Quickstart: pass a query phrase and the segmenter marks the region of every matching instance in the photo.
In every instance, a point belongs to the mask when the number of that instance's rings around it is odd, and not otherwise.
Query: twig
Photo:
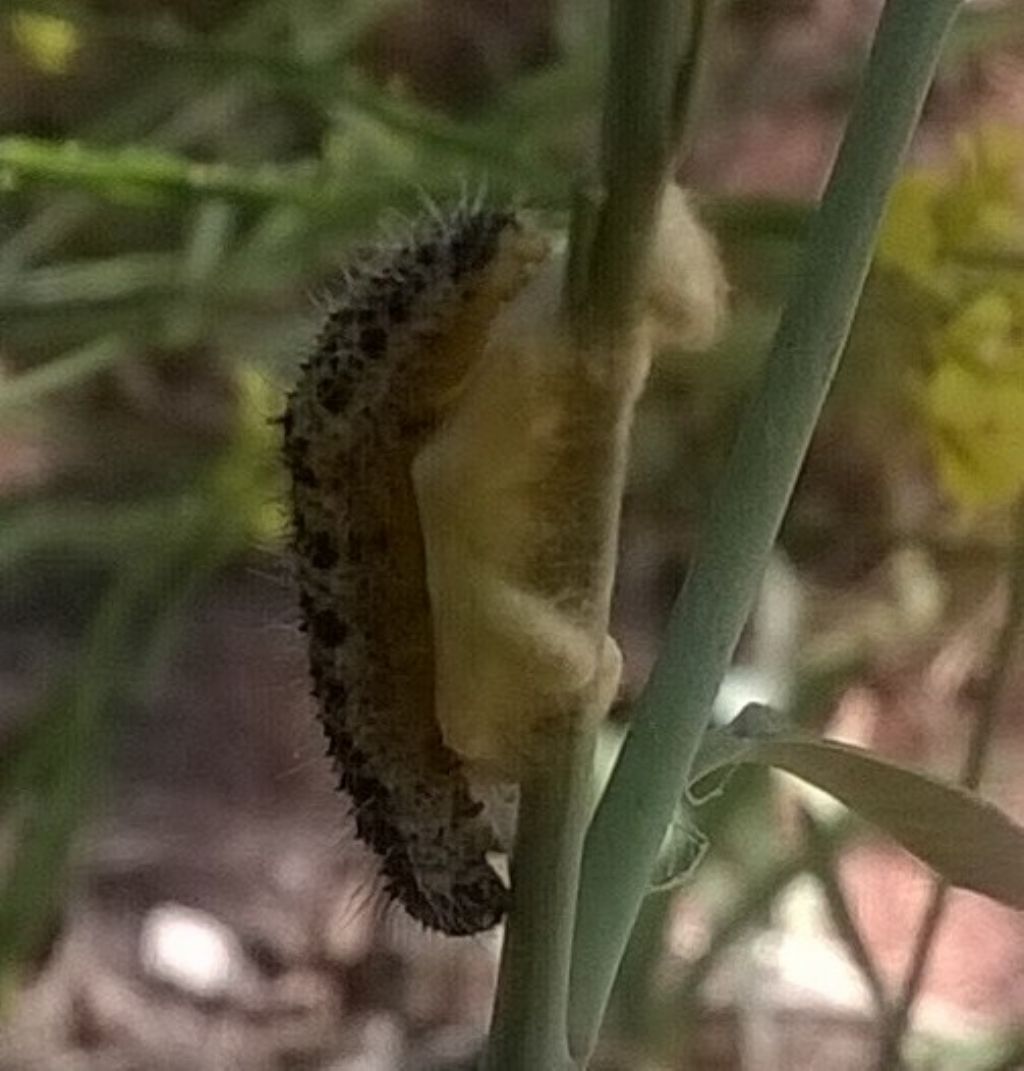
[[[985,680],[977,717],[973,725],[959,783],[972,790],[978,788],[983,775],[1002,697],[1013,661],[1013,655],[1024,628],[1024,495],[1017,503],[1016,541],[1010,565],[1008,604],[1004,623],[996,642],[990,670]],[[946,909],[950,887],[948,882],[939,880],[935,883],[916,936],[909,966],[898,998],[883,1021],[879,1048],[878,1071],[892,1071],[900,1066],[902,1046]]]
[[[879,1015],[887,1015],[889,1006],[889,999],[882,977],[853,917],[836,870],[836,839],[830,831],[826,831],[806,808],[801,810],[807,841],[807,848],[811,861],[811,868],[824,893],[833,925],[866,982]]]
[[[0,397],[0,417],[18,410],[24,410],[55,391],[72,387],[127,357],[132,351],[125,338],[114,333],[89,342],[74,351],[19,375],[5,385],[4,393]]]

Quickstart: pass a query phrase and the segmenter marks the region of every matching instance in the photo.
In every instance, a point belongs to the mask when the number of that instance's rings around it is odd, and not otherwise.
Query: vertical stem
[[[660,197],[671,157],[671,107],[681,6],[676,0],[612,0],[609,65],[599,174],[582,183],[576,194],[566,285],[565,313],[582,353],[611,354],[633,330]],[[558,1071],[572,1067],[567,1038],[568,996],[580,861],[585,830],[591,812],[594,735],[590,728],[578,734],[564,753],[552,755],[550,765],[521,786],[519,818],[512,873],[512,908],[508,920],[491,1035],[485,1060],[486,1071]],[[625,466],[605,476],[611,501],[620,500]],[[614,546],[616,531],[611,531],[609,546]]]
[[[1016,503],[1015,543],[1009,567],[1009,590],[1005,621],[993,652],[991,670],[985,682],[979,705],[979,715],[972,732],[961,776],[961,784],[972,790],[979,787],[984,771],[996,722],[1000,700],[1005,690],[1012,663],[1013,653],[1021,638],[1020,632],[1024,626],[1024,494]]]
[[[991,669],[986,679],[959,782],[966,788],[976,789],[980,784],[994,731],[1001,698],[1004,692],[1013,660],[1013,654],[1024,627],[1024,495],[1017,502],[1017,519],[1014,550],[1010,566],[1009,594],[1005,620],[993,652]],[[947,881],[937,881],[934,885],[915,939],[909,967],[898,999],[884,1020],[879,1049],[878,1071],[889,1071],[900,1066],[902,1046],[946,909],[950,888]]]
[[[689,768],[709,719],[715,697],[752,604],[811,435],[846,340],[867,271],[886,198],[919,115],[946,34],[960,6],[959,0],[889,0],[879,25],[866,76],[821,208],[813,220],[796,285],[773,343],[759,392],[752,398],[708,516],[696,558],[670,622],[664,650],[638,703],[633,726],[587,837],[578,910],[570,1014],[570,1049],[581,1063],[592,1050],[616,970],[643,897],[663,833],[687,784]]]
[[[600,175],[594,195],[598,201],[587,260],[583,303],[573,308],[574,328],[586,347],[613,348],[633,330],[656,213],[672,156],[672,98],[681,18],[686,9],[680,3],[652,0],[640,5],[633,0],[611,0],[609,68],[602,136]]]
[[[691,7],[692,14],[685,52],[679,67],[673,94],[671,121],[673,146],[680,158],[685,158],[691,150],[695,136],[695,125],[693,118],[699,108],[703,85],[707,71],[709,47],[713,34],[719,0],[692,0]]]
[[[494,1028],[491,1033],[486,1063],[487,1071],[549,1068],[554,1071],[571,1068],[566,1029],[571,948],[582,841],[592,800],[590,792],[594,737],[590,731],[578,734],[564,752],[554,756],[554,766],[522,786],[512,873],[512,902],[499,976]]]

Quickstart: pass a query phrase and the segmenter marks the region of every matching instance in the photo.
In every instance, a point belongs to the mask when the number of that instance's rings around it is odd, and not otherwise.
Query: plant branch
[[[865,981],[879,1015],[886,1015],[889,1007],[888,993],[874,959],[865,943],[851,911],[836,868],[837,856],[835,839],[805,807],[801,812],[807,841],[807,851],[811,861],[811,870],[822,888],[834,928]]]
[[[567,273],[565,312],[584,361],[614,352],[635,327],[648,254],[671,158],[671,95],[675,75],[678,5],[674,0],[656,0],[640,6],[629,0],[613,0],[610,24],[610,51],[599,176],[582,181],[575,195]],[[582,729],[564,754],[554,756],[551,765],[521,785],[519,823],[513,861],[513,902],[507,925],[492,1031],[485,1063],[488,1071],[552,1071],[572,1067],[567,1034],[570,971],[580,862],[585,831],[592,809],[594,730]],[[610,501],[619,502],[625,477],[624,465],[605,475]],[[603,644],[607,620],[596,632],[595,641]]]
[[[718,0],[692,0],[691,7],[692,14],[685,51],[677,72],[670,120],[672,128],[671,144],[681,158],[685,158],[690,152],[695,134],[694,116],[699,108],[702,86],[706,73],[709,45],[716,20]]]
[[[535,781],[523,782],[512,868],[512,903],[501,962],[494,1018],[485,1066],[488,1071],[546,1068],[555,1071],[571,1067],[566,1031],[571,944],[583,832],[591,810],[591,777],[594,738],[590,732],[581,732],[572,739],[571,746],[553,755],[553,765],[542,771]]]
[[[1008,603],[1004,623],[995,644],[990,670],[985,681],[960,778],[960,785],[973,790],[977,788],[981,781],[995,728],[1001,699],[1005,690],[1015,651],[1024,630],[1024,494],[1017,503],[1016,539],[1010,565]],[[950,888],[948,881],[937,881],[934,885],[914,942],[910,963],[898,998],[883,1022],[879,1048],[878,1071],[889,1071],[900,1066],[902,1046],[947,906]]]
[[[647,257],[660,200],[673,155],[672,103],[682,5],[659,0],[640,6],[627,0],[612,0],[609,30],[610,50],[599,176],[584,181],[585,196],[578,198],[574,232],[588,236],[582,283],[570,273],[570,290],[580,294],[580,300],[569,303],[572,325],[585,347],[615,347],[635,325]],[[593,220],[580,219],[581,214],[592,214]]]
[[[570,1049],[581,1063],[592,1050],[614,976],[648,883],[663,833],[688,782],[690,766],[711,714],[713,702],[753,602],[819,412],[836,369],[864,281],[887,195],[917,120],[945,37],[960,5],[959,0],[890,0],[883,13],[864,82],[820,210],[813,220],[797,279],[765,368],[760,389],[752,399],[708,517],[696,558],[671,620],[663,652],[638,703],[635,720],[586,840],[573,966]]]

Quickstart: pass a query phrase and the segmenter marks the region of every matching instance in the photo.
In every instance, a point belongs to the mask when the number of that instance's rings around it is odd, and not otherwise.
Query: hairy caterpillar
[[[722,288],[715,252],[676,188],[666,197],[642,326],[620,354],[579,354],[560,319],[563,257],[509,212],[466,208],[426,226],[408,244],[366,256],[355,264],[290,397],[284,420],[286,462],[291,472],[295,556],[318,710],[343,787],[354,800],[357,834],[378,854],[387,889],[416,920],[449,934],[469,934],[492,927],[504,913],[508,890],[486,859],[499,842],[478,796],[484,782],[516,782],[573,721],[605,710],[618,683],[620,654],[606,632],[621,487],[631,414],[654,348],[668,338],[689,345],[705,343],[717,319]]]

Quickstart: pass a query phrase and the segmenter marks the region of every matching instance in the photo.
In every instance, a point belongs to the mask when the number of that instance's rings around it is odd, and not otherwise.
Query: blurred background
[[[595,140],[600,101],[605,6],[595,0],[5,0],[0,15],[0,1069],[376,1071],[470,1067],[488,1020],[498,938],[450,941],[422,933],[377,896],[372,862],[353,838],[311,710],[284,542],[277,414],[347,249],[422,211],[425,195],[443,204],[480,188],[562,224],[573,175]],[[951,37],[905,176],[896,191],[843,371],[812,449],[762,599],[719,703],[725,719],[751,699],[773,702],[803,724],[956,779],[976,726],[995,724],[983,791],[1024,821],[1024,678],[1007,595],[1024,472],[1024,11],[1017,2],[968,4]],[[850,1071],[878,1067],[879,1022],[903,985],[932,880],[921,866],[791,780],[743,771],[699,811],[711,848],[694,878],[647,900],[609,1017],[600,1067]],[[658,365],[639,417],[614,616],[634,690],[648,671],[712,484],[781,308],[810,209],[825,180],[878,11],[877,0],[720,0],[680,179],[697,190],[733,280],[731,329],[712,355],[666,354]],[[976,895],[953,893],[924,965],[907,1066],[970,1071],[1024,1068],[1024,921]]]

